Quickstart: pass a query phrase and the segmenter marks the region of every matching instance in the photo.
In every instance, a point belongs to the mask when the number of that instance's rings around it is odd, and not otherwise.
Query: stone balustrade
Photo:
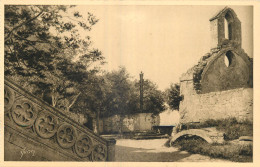
[[[22,160],[27,161],[102,161],[114,161],[115,141],[108,141],[100,137],[84,126],[79,124],[60,111],[34,96],[14,83],[5,78],[4,95],[4,115],[5,137],[5,161],[12,161]]]

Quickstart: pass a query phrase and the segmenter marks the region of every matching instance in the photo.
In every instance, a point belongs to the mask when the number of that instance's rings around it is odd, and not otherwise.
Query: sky
[[[144,79],[149,79],[157,84],[159,89],[163,90],[169,87],[171,83],[178,83],[180,76],[197,63],[201,57],[210,51],[210,24],[209,19],[226,6],[182,6],[170,5],[166,6],[158,5],[109,5],[105,6],[97,5],[91,6],[77,6],[75,10],[77,10],[82,14],[92,13],[100,20],[93,28],[90,33],[93,42],[92,46],[100,49],[107,62],[103,69],[110,71],[117,70],[120,66],[124,66],[131,76],[135,79],[139,79],[139,75],[141,71],[144,73]],[[242,24],[242,47],[249,56],[253,58],[253,8],[250,6],[229,6],[235,11]]]

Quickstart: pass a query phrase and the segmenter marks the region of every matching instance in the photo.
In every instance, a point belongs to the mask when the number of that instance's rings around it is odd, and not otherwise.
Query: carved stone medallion
[[[22,98],[20,98],[15,101],[11,109],[11,114],[14,121],[16,123],[21,126],[26,126],[24,127],[31,126],[32,126],[37,116],[37,109],[33,104],[33,103],[26,99]]]
[[[72,125],[66,124],[61,125],[58,129],[57,134],[57,140],[59,144],[62,148],[68,148],[72,147],[75,143],[77,136],[76,131]]]
[[[6,111],[10,109],[11,109],[12,106],[14,102],[15,96],[14,97],[14,92],[9,87],[5,86],[4,87],[4,110]]]
[[[102,146],[104,145],[99,144],[95,146],[92,153],[92,157],[93,161],[106,161],[107,155],[107,151],[106,147]]]
[[[56,117],[46,111],[43,111],[41,115],[40,114],[36,120],[35,125],[35,129],[38,135],[42,137],[43,138],[49,138],[53,136],[57,131],[58,127],[58,123]]]
[[[92,142],[91,140],[87,135],[83,134],[84,135],[81,135],[78,139],[75,144],[75,150],[77,154],[78,155],[83,158],[88,156],[88,154],[89,156],[93,148]]]

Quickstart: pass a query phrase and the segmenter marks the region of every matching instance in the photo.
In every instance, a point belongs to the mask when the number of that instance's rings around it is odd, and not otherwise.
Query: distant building
[[[176,110],[172,110],[168,109],[159,114],[160,122],[160,126],[175,126],[179,124],[179,112]]]

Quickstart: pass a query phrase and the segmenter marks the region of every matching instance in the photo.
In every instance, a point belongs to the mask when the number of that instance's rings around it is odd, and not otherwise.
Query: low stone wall
[[[108,161],[114,160],[114,149],[115,141],[108,141],[93,133],[92,131],[76,122],[60,111],[48,105],[48,104],[32,95],[14,83],[9,81],[5,77],[4,100],[4,146],[4,160],[7,161]]]
[[[65,114],[66,115],[70,118],[77,122],[78,123],[82,125],[88,122],[87,121],[87,120],[83,114],[78,113],[74,113],[67,111],[63,111]]]
[[[159,125],[160,119],[159,117],[152,117],[152,113],[139,113],[137,114],[129,115],[125,115],[123,119],[122,133],[123,132],[127,132],[146,131],[151,131],[153,126]],[[99,128],[100,133],[118,133],[121,127],[120,122],[120,116],[118,115],[113,115],[115,116],[100,119]]]
[[[246,119],[253,120],[253,88],[238,88],[240,89],[235,89],[224,91],[207,93],[205,94],[195,94],[197,93],[189,94],[185,94],[184,99],[180,104],[180,115],[181,123],[196,122],[201,122],[208,119],[221,119],[230,117],[234,117],[238,119],[238,120],[242,120]]]
[[[212,128],[208,128],[194,129],[184,130],[176,134],[174,134],[170,140],[170,145],[171,145],[179,138],[185,136],[197,136],[201,138],[202,138],[209,143],[223,143],[224,141],[224,133],[219,131],[214,127],[210,127]]]

